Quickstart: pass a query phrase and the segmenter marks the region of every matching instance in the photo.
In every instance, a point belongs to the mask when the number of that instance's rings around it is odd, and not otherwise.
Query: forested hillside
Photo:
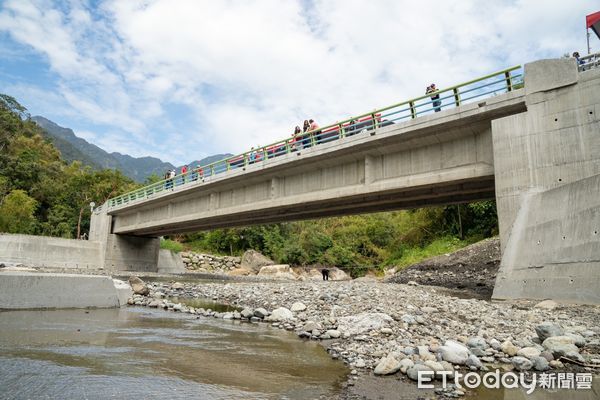
[[[117,170],[93,170],[77,161],[68,164],[61,158],[61,154],[49,140],[43,136],[42,130],[30,119],[26,109],[10,96],[0,94],[0,232],[21,233],[76,238],[89,230],[90,202],[101,204],[110,197],[135,188],[136,184]]]

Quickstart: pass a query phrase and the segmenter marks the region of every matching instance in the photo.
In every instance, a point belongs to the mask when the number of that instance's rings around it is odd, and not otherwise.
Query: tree
[[[11,233],[31,233],[34,229],[36,221],[34,215],[36,209],[38,205],[36,200],[28,196],[25,191],[16,189],[10,192],[2,201],[0,205],[0,231]]]

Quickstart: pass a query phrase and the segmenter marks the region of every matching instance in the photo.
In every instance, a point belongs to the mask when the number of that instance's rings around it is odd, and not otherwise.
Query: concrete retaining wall
[[[186,269],[184,263],[180,254],[167,249],[159,249],[158,266],[158,273],[185,273]]]
[[[31,266],[41,267],[64,268],[91,269],[99,269],[102,265],[101,245],[99,242],[58,238],[52,237],[37,236],[14,234],[0,234],[0,262],[16,263],[20,263]]]
[[[51,308],[108,308],[119,307],[121,303],[120,297],[123,299],[129,296],[121,288],[117,289],[112,278],[105,276],[94,276],[71,274],[58,274],[6,271],[0,273],[0,309],[28,309]]]

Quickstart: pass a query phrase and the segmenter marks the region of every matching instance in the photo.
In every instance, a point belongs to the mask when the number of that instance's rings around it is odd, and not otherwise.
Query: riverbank
[[[135,296],[131,303],[193,314],[205,317],[267,322],[278,328],[293,331],[301,338],[320,341],[332,358],[342,360],[353,370],[346,384],[347,399],[360,392],[352,389],[356,382],[372,374],[392,375],[403,383],[415,378],[418,370],[443,371],[485,371],[498,367],[506,371],[516,370],[525,372],[563,370],[590,372],[594,369],[558,361],[564,355],[581,363],[600,364],[600,306],[560,305],[550,302],[539,304],[529,301],[495,303],[483,300],[458,298],[433,287],[366,281],[318,282],[300,282],[173,283],[149,282],[150,296]],[[185,299],[203,298],[239,307],[243,311],[221,312],[185,306]],[[458,396],[465,392],[452,389],[447,394]],[[546,341],[555,335],[562,339]]]

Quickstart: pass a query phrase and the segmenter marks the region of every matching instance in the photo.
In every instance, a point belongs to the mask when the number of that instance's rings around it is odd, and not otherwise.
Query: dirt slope
[[[473,292],[479,296],[490,298],[492,293],[496,275],[500,264],[500,242],[498,237],[477,242],[453,253],[431,258],[405,268],[385,281],[397,283],[405,283],[412,281],[425,285],[440,286],[452,289],[458,289]]]

